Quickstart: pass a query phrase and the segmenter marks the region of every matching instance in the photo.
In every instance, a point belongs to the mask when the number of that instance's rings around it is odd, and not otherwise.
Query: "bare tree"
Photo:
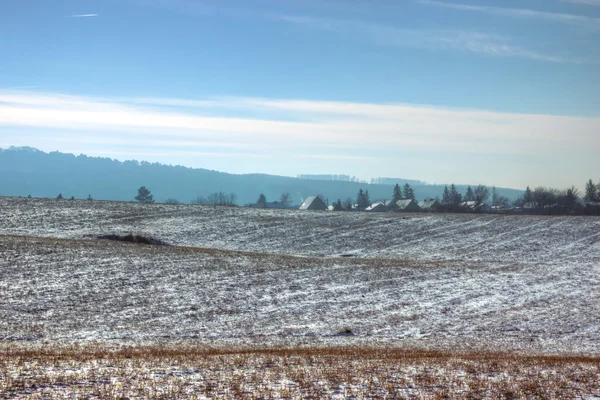
[[[202,196],[199,196],[191,201],[192,204],[201,205],[227,206],[236,206],[237,195],[233,193],[227,194],[221,191],[222,192],[216,192],[209,194],[206,198]]]
[[[231,206],[235,205],[235,201],[236,195],[232,193],[231,194],[227,194],[221,191],[209,194],[206,200],[208,205],[227,206]]]
[[[196,205],[202,205],[207,204],[207,200],[202,196],[197,196],[195,199],[191,200],[191,204]]]
[[[479,185],[475,188],[474,193],[474,200],[478,203],[480,204],[486,202],[490,196],[489,191],[487,187],[483,185]]]
[[[504,207],[508,206],[509,202],[508,198],[499,194],[498,191],[494,185],[492,188],[492,196],[491,194],[492,200],[492,206],[500,207]]]
[[[280,197],[280,202],[284,204],[287,208],[288,207],[291,205],[292,201],[290,194],[287,192],[283,192]]]
[[[540,186],[535,188],[532,193],[533,199],[533,203],[535,204],[535,208],[539,211],[544,209],[549,211],[552,206],[557,205],[560,192],[556,189],[549,188]]]

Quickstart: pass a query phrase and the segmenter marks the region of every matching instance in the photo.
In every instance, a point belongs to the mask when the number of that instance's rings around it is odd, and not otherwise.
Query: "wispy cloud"
[[[73,18],[84,18],[97,17],[100,15],[98,14],[93,13],[91,14],[76,14],[68,16],[68,17]]]
[[[458,152],[479,157],[490,154],[507,156],[520,166],[543,153],[546,160],[544,175],[565,174],[557,160],[576,160],[591,149],[600,148],[600,118],[518,114],[466,109],[457,109],[411,104],[382,104],[241,97],[197,99],[159,98],[98,98],[47,93],[0,91],[0,146],[23,145],[119,157],[147,156],[159,161],[180,163],[182,159],[194,161],[202,156],[211,157],[218,163],[219,157],[236,160],[236,166],[245,162],[249,170],[256,171],[256,160],[270,160],[268,165],[279,165],[272,172],[280,171],[284,164],[293,173],[309,159],[311,166],[327,168],[338,164],[342,171],[353,171],[352,161],[361,161],[362,166],[375,165],[381,168],[371,174],[384,174],[389,168],[389,160],[394,159],[396,168],[411,168],[410,158],[435,152],[436,156],[428,159],[427,167],[436,179],[442,179],[438,172],[446,169],[445,162]],[[581,168],[588,172],[600,167],[597,161],[590,161]],[[262,118],[240,118],[251,110]],[[536,180],[540,185],[553,182]],[[286,119],[292,113],[293,120]]]
[[[546,62],[561,63],[595,63],[594,61],[543,53],[513,44],[510,38],[497,35],[491,35],[469,31],[445,31],[419,30],[399,28],[393,26],[352,20],[340,20],[301,16],[279,15],[270,16],[276,19],[308,28],[342,34],[361,40],[366,40],[382,46],[395,46],[460,51],[489,56],[520,58]]]
[[[152,108],[147,108],[144,99],[99,100],[93,98],[47,94],[0,92],[0,125],[75,130],[113,131],[117,130],[133,134],[148,133],[155,135],[159,143],[173,136],[182,143],[190,144],[190,137],[200,144],[208,139],[214,144],[231,142],[231,138],[246,139],[239,143],[254,143],[261,137],[266,145],[281,144],[292,145],[310,140],[322,144],[344,142],[362,145],[364,141],[377,144],[422,145],[453,143],[463,144],[474,140],[515,140],[526,135],[528,139],[519,142],[519,148],[526,148],[526,140],[573,141],[572,128],[562,133],[561,129],[570,124],[576,125],[588,144],[595,143],[600,147],[600,138],[595,135],[600,119],[556,116],[511,114],[477,110],[459,110],[420,105],[400,104],[378,104],[254,98],[231,98],[200,100],[154,98],[150,101]],[[237,110],[261,110],[262,119],[239,118]],[[197,104],[198,110],[172,109],[172,104]],[[286,121],[279,116],[283,112],[294,112],[300,117],[295,121]],[[229,109],[227,117],[210,116],[216,108]],[[537,122],[545,126],[542,130],[537,126]]]
[[[600,19],[580,15],[548,12],[536,10],[516,8],[506,8],[490,6],[472,5],[468,4],[452,3],[434,0],[417,0],[418,3],[425,5],[448,8],[459,10],[485,13],[495,15],[517,18],[521,18],[540,19],[552,21],[572,23],[589,23],[600,24]],[[588,4],[600,4],[598,0],[570,0],[570,2],[578,2]]]
[[[520,58],[546,62],[559,63],[581,64],[588,63],[595,63],[595,61],[574,58],[548,54],[528,49],[524,47],[512,44],[512,41],[508,38],[500,36],[483,34],[475,32],[455,32],[453,33],[442,33],[435,35],[430,38],[431,43],[441,47],[491,56],[502,57]]]
[[[562,0],[562,1],[575,4],[580,4],[594,6],[600,6],[600,0]]]

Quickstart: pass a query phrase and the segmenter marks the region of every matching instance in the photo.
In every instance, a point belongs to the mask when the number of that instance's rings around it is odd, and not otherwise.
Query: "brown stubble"
[[[243,348],[203,347],[188,343],[164,343],[148,345],[110,347],[100,344],[31,347],[6,343],[0,347],[0,393],[7,396],[21,396],[62,398],[73,394],[106,398],[197,398],[201,396],[256,399],[260,398],[342,397],[433,398],[570,398],[600,393],[600,358],[583,355],[532,355],[509,353],[435,351],[405,348],[336,347],[322,348]]]

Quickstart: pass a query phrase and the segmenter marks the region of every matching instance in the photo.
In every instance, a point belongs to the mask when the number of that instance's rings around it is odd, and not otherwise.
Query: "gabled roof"
[[[302,210],[325,210],[328,208],[327,207],[323,201],[317,196],[311,196],[306,199],[300,207],[299,209]]]
[[[418,204],[414,200],[410,199],[404,199],[396,201],[396,205],[399,210],[417,210],[420,208]]]
[[[482,202],[474,201],[464,201],[466,202],[461,202],[459,205],[460,207],[465,208],[472,210],[491,210],[491,207],[487,204]]]
[[[419,207],[420,207],[424,210],[429,210],[433,208],[437,208],[441,206],[441,205],[437,200],[433,199],[427,199],[418,203]]]
[[[274,202],[267,202],[266,204],[266,208],[271,208],[282,209],[289,208],[285,203],[277,201],[272,201]]]
[[[386,200],[383,202],[385,206],[389,209],[396,209],[397,207],[397,205],[395,201],[393,200]]]
[[[365,211],[371,211],[380,212],[387,211],[387,207],[385,206],[385,202],[378,202],[374,203],[365,209]]]

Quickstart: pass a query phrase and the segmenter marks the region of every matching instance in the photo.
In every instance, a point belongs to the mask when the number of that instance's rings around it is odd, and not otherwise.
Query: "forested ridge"
[[[339,198],[354,197],[361,188],[367,187],[372,200],[390,198],[393,185],[369,184],[355,182],[311,180],[264,174],[250,174],[238,175],[204,169],[135,161],[120,161],[108,158],[93,157],[55,152],[46,153],[32,148],[9,148],[0,151],[0,196],[11,196],[56,197],[59,192],[66,198],[75,197],[83,200],[90,195],[97,200],[113,200],[132,201],[138,188],[143,185],[151,189],[156,201],[163,202],[169,199],[176,199],[183,203],[189,203],[200,196],[207,196],[216,192],[235,193],[238,205],[256,202],[260,193],[264,193],[268,201],[279,200],[281,193],[289,193],[293,204],[301,204],[303,199],[319,194],[324,195],[331,203]],[[417,199],[441,197],[445,185],[412,184]],[[522,194],[521,190],[498,188],[499,194],[514,200]],[[459,190],[466,191],[467,185],[456,185]],[[399,179],[397,183],[403,185],[406,181]]]

